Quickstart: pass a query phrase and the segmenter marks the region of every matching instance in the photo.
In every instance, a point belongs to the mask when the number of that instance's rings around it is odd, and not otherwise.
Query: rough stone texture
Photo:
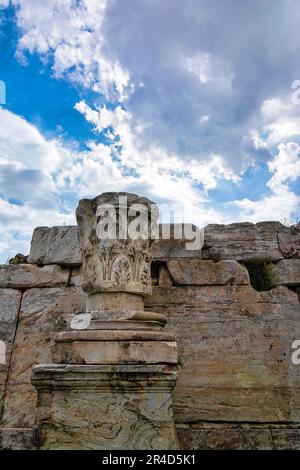
[[[297,294],[282,285],[267,292],[256,292],[249,286],[238,286],[206,286],[154,287],[152,296],[147,298],[146,305],[149,309],[165,314],[168,318],[169,327],[177,339],[179,359],[181,366],[176,387],[173,394],[175,421],[179,426],[179,433],[185,448],[211,448],[215,447],[230,448],[251,448],[256,441],[251,429],[247,435],[247,424],[258,424],[275,427],[280,423],[283,428],[278,437],[281,447],[290,447],[293,433],[288,430],[300,422],[300,367],[292,364],[291,357],[291,344],[293,339],[300,338],[300,307]],[[234,423],[229,434],[221,430],[218,435],[212,431],[202,430],[206,423]],[[261,445],[271,449],[270,432],[260,431]],[[245,429],[240,432],[239,427],[245,424]],[[239,440],[233,444],[234,438]],[[263,436],[268,436],[265,441]]]
[[[300,259],[284,259],[286,260],[281,260],[275,263],[270,263],[265,267],[269,282],[271,286],[283,285],[292,286],[300,286]]]
[[[237,428],[229,424],[218,424],[214,425],[204,423],[200,428],[199,425],[179,425],[177,430],[180,442],[183,449],[202,450],[294,450],[300,450],[300,428],[288,428],[281,426],[274,427],[269,425],[265,427],[251,424],[241,425]]]
[[[174,427],[171,392],[176,379],[176,373],[164,366],[153,366],[149,367],[133,366],[72,366],[37,366],[33,371],[33,382],[39,391],[39,421],[43,423],[41,434],[42,449],[95,449],[99,450],[138,449],[176,449],[178,446]],[[84,420],[81,414],[84,408]]]
[[[19,318],[19,323],[12,353],[11,368],[4,405],[3,420],[3,426],[16,428],[25,427],[33,427],[34,423],[36,400],[36,392],[31,383],[31,371],[34,364],[51,362],[51,343],[55,334],[65,329],[68,321],[75,314],[83,311],[85,302],[85,296],[79,288],[54,288],[44,289],[36,288],[27,290],[23,296]]]
[[[70,273],[69,269],[56,265],[51,265],[40,267],[29,264],[22,264],[18,265],[0,265],[0,287],[26,289],[36,287],[54,287],[67,285],[69,279]]]
[[[28,263],[44,265],[49,264],[74,265],[81,265],[81,254],[78,237],[78,230],[77,226],[57,226],[55,227],[38,227],[34,230],[31,245],[30,253],[28,259]]]
[[[103,293],[95,294],[87,296],[86,309],[87,312],[94,311],[117,310],[130,311],[134,311],[138,310],[143,311],[144,306],[143,297],[138,295],[121,292],[105,292]]]
[[[36,430],[32,428],[0,428],[0,450],[36,450],[38,442],[38,436]]]
[[[166,261],[172,259],[201,259],[201,250],[203,243],[203,232],[199,228],[192,224],[159,224],[159,239],[153,242],[151,246],[151,254],[154,261]],[[196,230],[197,235],[193,237]],[[191,243],[195,243],[192,246]]]
[[[285,230],[278,232],[277,236],[278,238],[279,248],[281,252],[285,258],[300,258],[300,221],[299,223],[288,228],[285,228]]]
[[[69,284],[71,286],[80,287],[81,285],[82,280],[81,277],[81,266],[73,268],[72,267],[71,277],[70,275]]]
[[[278,222],[261,222],[256,224],[248,223],[237,223],[226,225],[208,225],[204,231],[204,244],[202,252],[202,258],[220,260],[224,259],[241,261],[246,262],[270,262],[279,260],[289,256],[299,257],[299,249],[293,248],[300,245],[300,232],[284,226]]]
[[[172,363],[177,364],[176,342],[165,342],[161,341],[157,342],[123,342],[101,341],[99,344],[93,341],[75,341],[72,343],[59,343],[56,348],[54,358],[55,362],[69,364],[144,364],[151,361],[151,364]]]
[[[22,294],[20,291],[11,289],[0,289],[0,338],[2,354],[1,353],[0,370],[0,424],[1,420],[4,397],[9,369],[11,353],[14,339],[18,315]]]
[[[158,285],[163,286],[171,286],[174,284],[173,279],[171,275],[170,271],[166,265],[163,264],[159,266],[158,271],[158,277],[157,282],[158,280]]]
[[[248,272],[246,268],[235,261],[222,261],[216,262],[205,260],[189,260],[179,261],[171,260],[167,262],[167,266],[176,285],[221,285],[244,284],[249,284],[250,282]]]

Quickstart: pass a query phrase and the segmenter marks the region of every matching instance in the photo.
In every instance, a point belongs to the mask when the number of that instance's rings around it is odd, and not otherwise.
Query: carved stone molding
[[[81,200],[77,209],[76,214],[79,230],[79,235],[83,257],[82,274],[83,278],[82,289],[89,294],[105,292],[125,292],[143,295],[151,293],[151,258],[150,249],[151,237],[157,224],[158,213],[156,205],[149,200],[130,193],[105,193],[95,198]],[[134,224],[139,216],[141,224],[137,224],[137,232],[141,235],[133,240],[128,233],[130,228],[136,228]],[[106,231],[101,229],[107,227]]]

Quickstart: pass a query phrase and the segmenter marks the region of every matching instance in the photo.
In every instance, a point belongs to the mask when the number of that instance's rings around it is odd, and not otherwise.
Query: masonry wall
[[[179,349],[180,369],[174,395],[175,422],[183,449],[222,448],[300,448],[300,365],[294,365],[291,360],[293,339],[300,339],[300,225],[286,228],[277,222],[276,223],[213,225],[205,228],[205,244],[201,251],[186,251],[184,242],[176,240],[159,240],[152,245],[152,252],[154,259],[152,268],[153,292],[146,300],[146,309],[166,314],[169,320],[168,328],[175,332]],[[42,228],[35,229],[28,263],[0,266],[0,363],[0,448],[35,448],[34,428],[36,395],[30,381],[32,365],[51,362],[51,342],[55,333],[63,330],[74,314],[84,311],[85,297],[80,287],[80,267],[81,261],[76,227]]]

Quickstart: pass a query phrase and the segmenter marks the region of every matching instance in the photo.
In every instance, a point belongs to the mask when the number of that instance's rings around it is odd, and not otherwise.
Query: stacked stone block
[[[153,244],[153,292],[145,300],[146,311],[154,311],[167,317],[169,329],[176,337],[180,364],[177,383],[173,395],[175,422],[181,445],[184,449],[220,448],[249,449],[274,449],[300,448],[300,366],[291,362],[291,345],[293,340],[300,339],[300,306],[299,302],[300,274],[300,226],[286,227],[276,222],[255,224],[212,225],[206,228],[203,249],[199,252],[186,251],[182,240],[159,240]],[[80,285],[81,258],[76,227],[40,227],[34,231],[28,264],[0,267],[0,338],[2,346],[0,372],[0,404],[1,414],[0,445],[4,448],[35,448],[36,391],[31,382],[32,367],[37,364],[52,362],[51,344],[55,335],[64,330],[73,316],[84,311],[86,299]],[[268,289],[260,292],[254,289],[248,271],[249,265],[259,265],[266,274],[269,284]]]

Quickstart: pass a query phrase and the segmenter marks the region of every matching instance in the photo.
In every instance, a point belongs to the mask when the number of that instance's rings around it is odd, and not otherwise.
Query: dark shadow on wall
[[[272,282],[271,274],[266,270],[266,263],[261,264],[257,263],[245,263],[245,267],[247,268],[249,274],[251,287],[257,291],[261,292],[270,290],[274,285]]]

